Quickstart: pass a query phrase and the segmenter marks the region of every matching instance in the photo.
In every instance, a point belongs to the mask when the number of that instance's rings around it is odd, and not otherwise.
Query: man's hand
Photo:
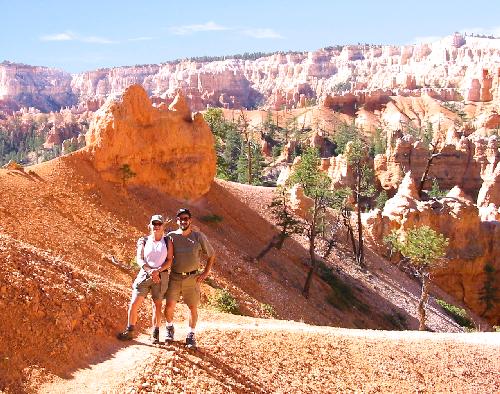
[[[154,283],[160,283],[160,273],[158,269],[154,269],[150,271],[151,276]]]
[[[197,283],[201,283],[208,277],[209,273],[205,271],[204,271],[196,277],[196,279]]]

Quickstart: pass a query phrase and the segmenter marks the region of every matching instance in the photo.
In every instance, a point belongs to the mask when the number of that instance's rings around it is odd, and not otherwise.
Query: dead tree
[[[435,158],[441,155],[441,153],[437,151],[439,143],[439,138],[437,141],[429,143],[432,148],[432,150],[427,160],[426,166],[419,183],[418,192],[419,198],[422,198],[422,194],[425,182],[427,181],[428,174],[433,161]]]

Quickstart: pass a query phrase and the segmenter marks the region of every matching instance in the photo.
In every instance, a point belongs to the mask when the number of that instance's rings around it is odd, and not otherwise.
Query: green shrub
[[[136,256],[135,256],[130,260],[129,265],[131,268],[139,270],[141,268],[138,263],[137,260]]]
[[[209,298],[209,305],[215,309],[221,312],[235,314],[239,314],[239,307],[238,303],[234,297],[230,293],[227,289],[217,289],[214,295]]]
[[[436,299],[436,301],[451,318],[458,324],[463,327],[474,329],[474,325],[468,316],[465,310],[456,306],[446,303],[444,300]]]
[[[280,156],[282,151],[282,146],[276,145],[272,147],[271,154],[273,158],[276,158]]]
[[[209,286],[216,289],[220,288],[215,281],[215,280],[210,277],[207,277],[204,282]]]
[[[436,179],[435,178],[432,180],[432,184],[431,189],[428,193],[429,197],[437,199],[440,199],[446,196],[449,191],[450,190],[441,190],[439,187],[439,185]]]
[[[122,185],[125,186],[127,181],[137,175],[131,168],[129,164],[124,164],[119,168],[120,176],[122,181]]]
[[[223,218],[222,216],[215,214],[209,214],[211,215],[206,215],[201,217],[200,220],[207,223],[217,223],[222,222]]]
[[[263,303],[260,306],[262,310],[265,314],[275,318],[277,317],[277,314],[275,310],[272,305]]]
[[[380,193],[376,198],[375,200],[376,206],[377,209],[383,210],[388,199],[388,196],[386,191],[384,190],[380,192]]]

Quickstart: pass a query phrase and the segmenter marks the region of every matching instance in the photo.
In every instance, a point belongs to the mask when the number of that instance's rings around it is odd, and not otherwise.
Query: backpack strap
[[[144,251],[147,240],[147,238],[149,237],[145,236],[140,239],[142,239],[142,243],[143,247],[141,253],[141,257],[144,262]]]

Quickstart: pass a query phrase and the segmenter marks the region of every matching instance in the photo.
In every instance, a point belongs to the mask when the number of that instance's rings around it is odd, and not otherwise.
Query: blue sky
[[[247,52],[267,52],[279,50],[312,50],[336,44],[365,43],[403,45],[431,37],[437,38],[459,31],[500,35],[500,1],[494,0],[459,1],[421,0],[413,2],[404,1],[336,1],[332,0],[272,1],[198,1],[104,0],[66,1],[52,0],[29,1],[0,0],[0,60],[58,68],[70,72],[78,72],[112,66],[158,63],[183,57],[228,55]]]

